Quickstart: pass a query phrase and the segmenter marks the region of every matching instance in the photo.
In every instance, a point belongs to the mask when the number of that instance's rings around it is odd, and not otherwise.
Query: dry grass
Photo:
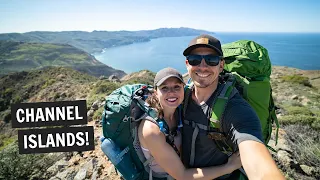
[[[299,125],[295,124],[296,125],[290,125],[284,126],[285,132],[286,130],[287,135],[286,139],[287,139],[289,144],[292,149],[292,154],[295,160],[297,160],[300,165],[305,165],[316,168],[315,169],[315,173],[316,172],[313,177],[320,178],[320,137],[319,132],[313,129],[308,126]]]

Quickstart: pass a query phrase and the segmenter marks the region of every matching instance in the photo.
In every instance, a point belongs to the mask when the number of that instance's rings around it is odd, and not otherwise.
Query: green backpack
[[[279,124],[276,116],[275,109],[270,82],[271,68],[271,63],[267,49],[253,41],[245,40],[241,40],[223,45],[222,46],[225,62],[224,71],[231,72],[235,80],[235,85],[244,99],[253,107],[259,118],[261,123],[263,136],[266,145],[268,143],[271,136],[272,128],[272,124],[275,123],[277,127],[276,134],[276,142],[277,144]],[[221,108],[222,110],[227,100],[219,98],[213,109],[218,109],[218,111],[213,113],[213,118],[217,119],[221,119]],[[224,97],[228,97],[227,93]]]

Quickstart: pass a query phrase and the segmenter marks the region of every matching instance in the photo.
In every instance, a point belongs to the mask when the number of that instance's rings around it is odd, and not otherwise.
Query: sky
[[[211,31],[216,32],[320,32],[320,0],[229,0],[225,1],[221,0],[0,0],[0,33],[7,33],[16,32],[20,33],[32,31],[72,31],[76,30],[83,31],[103,30],[107,31],[130,30],[148,30],[167,27],[186,27]]]

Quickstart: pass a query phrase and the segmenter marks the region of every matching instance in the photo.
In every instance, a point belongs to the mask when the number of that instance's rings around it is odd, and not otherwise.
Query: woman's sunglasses
[[[203,59],[204,59],[207,65],[212,66],[216,66],[220,63],[219,62],[223,57],[223,56],[207,55],[190,55],[186,57],[188,61],[188,63],[192,66],[196,66],[200,64],[202,60]]]

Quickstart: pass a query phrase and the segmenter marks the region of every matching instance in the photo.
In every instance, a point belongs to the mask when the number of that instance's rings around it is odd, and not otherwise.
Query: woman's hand
[[[230,166],[231,170],[231,172],[237,169],[241,168],[242,165],[240,157],[239,151],[237,151],[228,158],[227,166]]]

